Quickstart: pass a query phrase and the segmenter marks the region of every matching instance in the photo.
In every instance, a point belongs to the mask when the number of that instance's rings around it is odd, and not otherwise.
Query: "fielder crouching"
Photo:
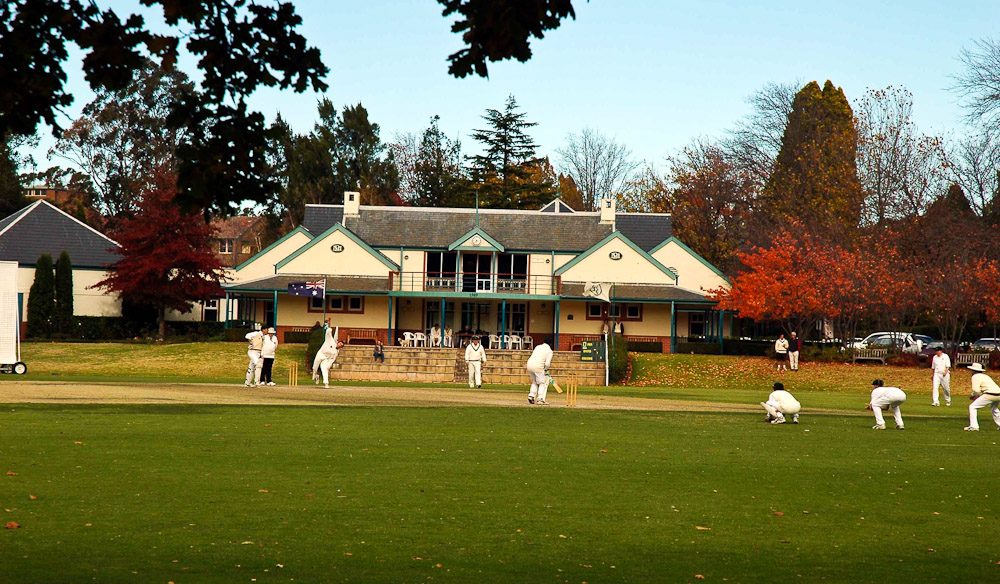
[[[766,421],[772,424],[782,424],[786,422],[785,415],[792,415],[792,423],[798,424],[801,407],[800,403],[793,397],[791,393],[785,390],[782,382],[775,382],[772,387],[773,391],[769,396],[767,402],[760,402],[767,412]]]
[[[884,430],[886,427],[882,411],[892,411],[897,430],[904,430],[904,425],[900,409],[900,405],[906,401],[907,396],[899,387],[885,387],[882,379],[876,379],[871,383],[874,388],[871,394],[871,398],[867,408],[873,412],[876,422],[873,430]]]

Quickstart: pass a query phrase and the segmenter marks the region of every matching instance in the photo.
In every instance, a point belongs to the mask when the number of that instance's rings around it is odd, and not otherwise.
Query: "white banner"
[[[599,282],[586,282],[584,287],[583,296],[588,297],[596,298],[606,302],[610,302],[610,293],[612,284]]]
[[[19,302],[17,286],[18,274],[18,266],[17,262],[2,261],[0,265],[0,364],[11,365],[19,360]]]

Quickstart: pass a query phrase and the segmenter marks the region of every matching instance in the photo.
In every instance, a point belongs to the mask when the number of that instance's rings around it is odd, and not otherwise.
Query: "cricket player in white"
[[[791,393],[785,390],[782,382],[775,382],[772,387],[773,391],[769,396],[767,402],[761,402],[761,406],[763,406],[768,413],[766,419],[772,424],[782,424],[786,422],[785,415],[789,414],[792,415],[792,423],[798,424],[799,414],[801,407],[800,403],[793,397]]]
[[[944,392],[945,402],[947,406],[951,406],[950,375],[951,361],[949,355],[944,352],[942,348],[938,348],[935,355],[932,359],[932,406],[940,406],[939,397],[939,387],[943,388]]]
[[[548,405],[546,400],[548,385],[548,377],[546,371],[549,369],[553,355],[553,351],[550,346],[550,340],[546,339],[543,343],[535,346],[526,364],[526,369],[531,379],[531,384],[528,399],[528,404]]]
[[[255,323],[253,331],[244,336],[248,343],[248,349],[247,353],[249,360],[246,375],[245,386],[248,387],[259,385],[260,381],[262,362],[263,334],[259,323]]]
[[[339,326],[333,332],[328,325],[324,325],[326,330],[324,343],[319,349],[314,357],[313,372],[312,377],[315,383],[319,383],[320,373],[322,374],[324,388],[329,388],[329,371],[339,355],[339,351],[343,344],[339,340]]]
[[[482,364],[486,362],[486,354],[485,350],[480,343],[479,337],[473,337],[465,352],[465,358],[468,368],[468,380],[470,388],[481,388],[482,382],[481,370]]]
[[[963,429],[967,431],[979,431],[977,410],[986,406],[990,407],[994,422],[1000,430],[1000,386],[985,373],[985,369],[981,363],[975,363],[968,367],[973,373],[971,381],[972,391],[969,398],[973,400],[969,407],[970,425]]]
[[[904,424],[901,414],[900,405],[906,401],[906,395],[899,387],[884,387],[884,383],[882,379],[877,379],[872,382],[874,388],[871,394],[871,400],[866,408],[873,412],[876,421],[875,430],[884,430],[886,427],[882,411],[892,411],[897,430],[904,430]]]

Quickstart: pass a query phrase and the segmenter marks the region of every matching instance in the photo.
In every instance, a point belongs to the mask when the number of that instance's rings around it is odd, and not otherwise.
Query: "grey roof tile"
[[[318,235],[343,219],[346,227],[374,247],[446,248],[475,225],[475,209],[443,209],[412,207],[361,207],[359,215],[344,219],[342,205],[306,205],[303,227]],[[600,225],[598,213],[553,213],[537,211],[508,211],[487,209],[479,212],[480,227],[509,250],[582,252],[612,233],[609,225]],[[620,214],[616,218],[618,230],[648,252],[671,235],[669,215],[642,215]]]
[[[652,300],[689,302],[711,300],[704,295],[688,290],[674,286],[629,284],[614,284],[611,293],[612,300],[618,299],[625,300]],[[577,282],[563,282],[561,289],[561,296],[565,298],[585,298],[583,292],[585,284]]]
[[[388,291],[389,277],[339,277],[331,276],[326,278],[326,289],[328,293],[350,293],[355,292],[384,293]],[[281,275],[224,286],[227,291],[287,291],[289,284],[293,283],[317,280],[316,275]]]
[[[42,254],[49,254],[55,261],[64,250],[68,253],[74,268],[106,268],[118,259],[117,243],[84,224],[45,201],[40,201],[0,222],[0,260],[15,261],[23,265],[34,265]]]

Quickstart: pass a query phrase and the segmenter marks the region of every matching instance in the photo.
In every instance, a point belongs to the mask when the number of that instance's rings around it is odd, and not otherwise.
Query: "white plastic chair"
[[[522,347],[522,340],[520,336],[516,335],[511,335],[509,341],[508,348],[520,350]]]
[[[529,335],[524,335],[522,338],[522,349],[533,349],[534,346],[533,341],[533,337]]]
[[[500,349],[500,338],[498,335],[490,334],[489,337],[489,349]]]
[[[419,333],[413,333],[414,337],[413,342],[415,346],[427,347],[427,336],[423,333],[417,332]]]
[[[509,335],[503,335],[502,338],[502,347],[505,349],[510,349],[511,347],[511,336]]]
[[[403,332],[403,338],[400,346],[409,347],[414,347],[414,334],[410,332]]]

